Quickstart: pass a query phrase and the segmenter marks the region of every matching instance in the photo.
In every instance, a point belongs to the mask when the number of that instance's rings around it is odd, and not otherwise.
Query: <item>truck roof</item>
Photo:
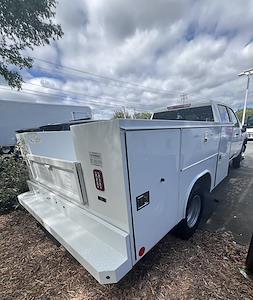
[[[199,101],[186,103],[180,104],[171,105],[166,107],[162,107],[154,110],[154,113],[158,112],[174,110],[181,109],[186,109],[191,107],[195,107],[206,106],[215,104],[216,105],[218,104],[226,106],[231,108],[230,106],[222,102],[211,100],[206,100],[202,101]]]

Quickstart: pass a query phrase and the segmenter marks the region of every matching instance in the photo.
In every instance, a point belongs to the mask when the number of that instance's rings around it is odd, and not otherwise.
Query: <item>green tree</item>
[[[126,111],[125,112],[122,108],[122,110],[116,110],[113,115],[113,119],[126,119],[124,118],[130,119],[132,118],[130,113]]]
[[[134,119],[150,119],[152,114],[149,112],[142,112],[140,113],[134,113],[133,116]]]
[[[1,0],[0,3],[0,73],[11,87],[20,89],[23,81],[22,77],[19,71],[24,68],[32,68],[33,59],[30,57],[24,57],[21,52],[26,49],[33,49],[34,46],[42,46],[50,43],[51,38],[54,40],[62,37],[63,33],[60,25],[53,23],[53,18],[55,15],[56,0]]]
[[[140,113],[135,112],[135,113],[131,115],[128,111],[121,109],[123,110],[118,110],[114,112],[113,117],[113,119],[145,119],[150,119],[150,118],[152,114],[149,112],[138,112]]]
[[[253,116],[253,108],[247,108],[246,111],[245,118],[245,122],[247,122],[247,118],[250,116]],[[241,109],[236,112],[236,113],[240,121],[242,120],[243,110],[244,109]]]

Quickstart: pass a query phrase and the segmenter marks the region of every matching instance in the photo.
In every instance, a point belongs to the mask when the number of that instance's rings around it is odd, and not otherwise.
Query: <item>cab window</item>
[[[247,120],[247,127],[249,128],[253,128],[253,116],[249,116]]]
[[[227,109],[226,108],[224,105],[218,105],[218,108],[222,124],[223,123],[229,123],[230,121],[230,120]]]
[[[213,113],[212,111],[212,107],[210,106],[202,106],[198,107],[191,107],[193,108],[171,110],[160,112],[154,113],[153,118],[154,119],[173,120],[177,120],[198,121],[214,121]]]
[[[233,123],[234,127],[239,127],[239,122],[234,112],[229,108],[228,108],[230,116],[231,122]]]

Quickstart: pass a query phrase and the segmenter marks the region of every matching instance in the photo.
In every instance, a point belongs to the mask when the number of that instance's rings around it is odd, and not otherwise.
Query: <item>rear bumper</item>
[[[114,283],[118,282],[132,267],[132,263],[130,249],[130,241],[129,234],[117,228],[70,202],[45,190],[35,183],[29,182],[29,186],[38,192],[28,192],[18,196],[19,201],[24,208],[57,240],[90,272],[92,276],[96,278],[101,284]]]

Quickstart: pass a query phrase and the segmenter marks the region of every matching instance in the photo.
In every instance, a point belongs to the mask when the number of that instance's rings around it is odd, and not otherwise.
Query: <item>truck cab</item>
[[[246,128],[247,136],[248,140],[253,140],[253,116],[249,116],[247,119],[246,127],[247,129]]]
[[[241,156],[242,151],[245,150],[245,146],[246,140],[245,131],[232,108],[222,103],[211,101],[204,102],[192,104],[186,104],[170,106],[164,109],[158,110],[154,112],[151,118],[153,119],[168,120],[203,121],[207,122],[222,123],[233,123],[233,131],[231,135],[231,143],[230,152],[229,156],[230,160],[238,161]],[[253,137],[253,117],[252,119],[252,139]]]

